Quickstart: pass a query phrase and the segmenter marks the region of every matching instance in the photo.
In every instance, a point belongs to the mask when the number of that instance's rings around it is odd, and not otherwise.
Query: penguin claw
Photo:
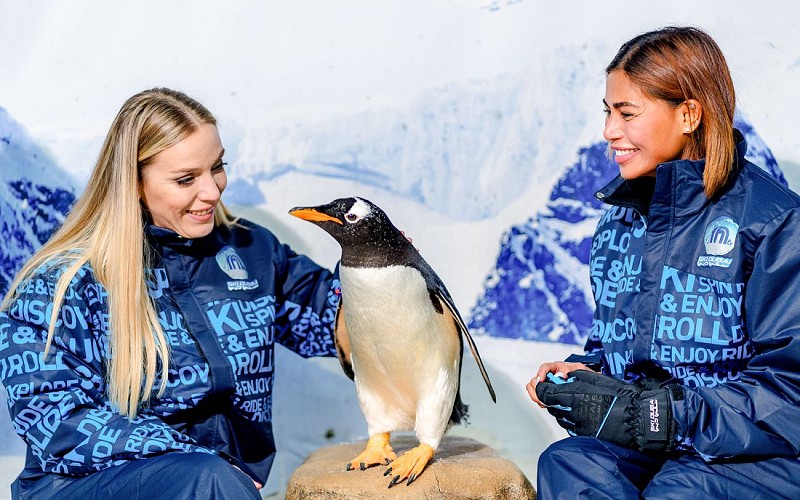
[[[399,482],[406,481],[407,486],[416,480],[433,457],[435,452],[432,447],[426,444],[420,444],[420,445],[404,454],[396,460],[392,462],[384,475],[387,475],[393,472],[395,475],[389,486],[390,488]]]
[[[397,457],[389,443],[389,433],[382,433],[371,436],[364,451],[349,462],[347,470],[354,470],[357,468],[363,471],[371,467],[385,463],[388,464]]]

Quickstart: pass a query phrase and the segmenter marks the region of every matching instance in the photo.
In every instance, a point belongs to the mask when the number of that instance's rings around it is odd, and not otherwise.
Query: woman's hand
[[[591,371],[587,366],[582,363],[570,363],[562,361],[543,363],[539,368],[535,377],[530,380],[526,386],[527,391],[531,399],[542,408],[546,407],[539,399],[536,393],[535,388],[538,383],[545,380],[548,372],[566,379],[568,373],[575,370],[587,370]]]

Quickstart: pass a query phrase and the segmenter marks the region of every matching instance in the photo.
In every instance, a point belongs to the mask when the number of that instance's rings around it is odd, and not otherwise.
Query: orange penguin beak
[[[295,208],[289,211],[289,214],[304,220],[314,222],[323,222],[328,221],[343,225],[343,222],[336,218],[321,212],[314,208]]]

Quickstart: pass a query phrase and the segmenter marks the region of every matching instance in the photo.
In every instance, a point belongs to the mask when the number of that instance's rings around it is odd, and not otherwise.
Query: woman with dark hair
[[[550,446],[539,458],[538,491],[540,498],[696,498],[702,494],[717,498],[800,498],[800,351],[800,197],[745,159],[746,143],[733,125],[735,98],[733,85],[722,51],[709,35],[692,27],[670,27],[640,35],[624,44],[607,68],[604,136],[620,168],[620,175],[595,195],[611,206],[599,222],[593,241],[590,267],[597,312],[583,355],[543,364],[526,388],[532,399],[550,412],[571,436]]]

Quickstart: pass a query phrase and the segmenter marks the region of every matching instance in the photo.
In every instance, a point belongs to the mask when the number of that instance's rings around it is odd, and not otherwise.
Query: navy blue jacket
[[[704,161],[674,161],[659,165],[655,177],[627,181],[618,177],[596,195],[612,206],[599,221],[593,240],[590,267],[596,310],[592,330],[586,345],[587,356],[571,358],[577,361],[597,361],[605,374],[630,381],[648,375],[672,377],[686,386],[686,398],[673,401],[673,414],[677,420],[680,448],[696,452],[707,459],[736,456],[797,456],[800,452],[800,245],[800,197],[744,158],[746,143],[742,140],[737,144],[736,173],[721,195],[709,201],[704,194],[703,179]]]
[[[168,230],[148,225],[148,240],[156,254],[147,282],[171,350],[166,393],[153,398],[132,421],[120,415],[107,400],[108,326],[107,293],[86,264],[71,282],[60,311],[50,355],[42,357],[52,305],[52,292],[61,269],[43,270],[23,285],[22,292],[6,313],[0,313],[0,379],[7,389],[13,426],[28,445],[27,462],[20,479],[34,480],[45,473],[79,476],[165,452],[202,452],[219,454],[264,484],[275,454],[272,424],[273,351],[276,341],[303,356],[335,356],[332,328],[338,300],[338,278],[279,242],[268,230],[241,219],[236,227],[215,229],[208,237],[187,240]]]

